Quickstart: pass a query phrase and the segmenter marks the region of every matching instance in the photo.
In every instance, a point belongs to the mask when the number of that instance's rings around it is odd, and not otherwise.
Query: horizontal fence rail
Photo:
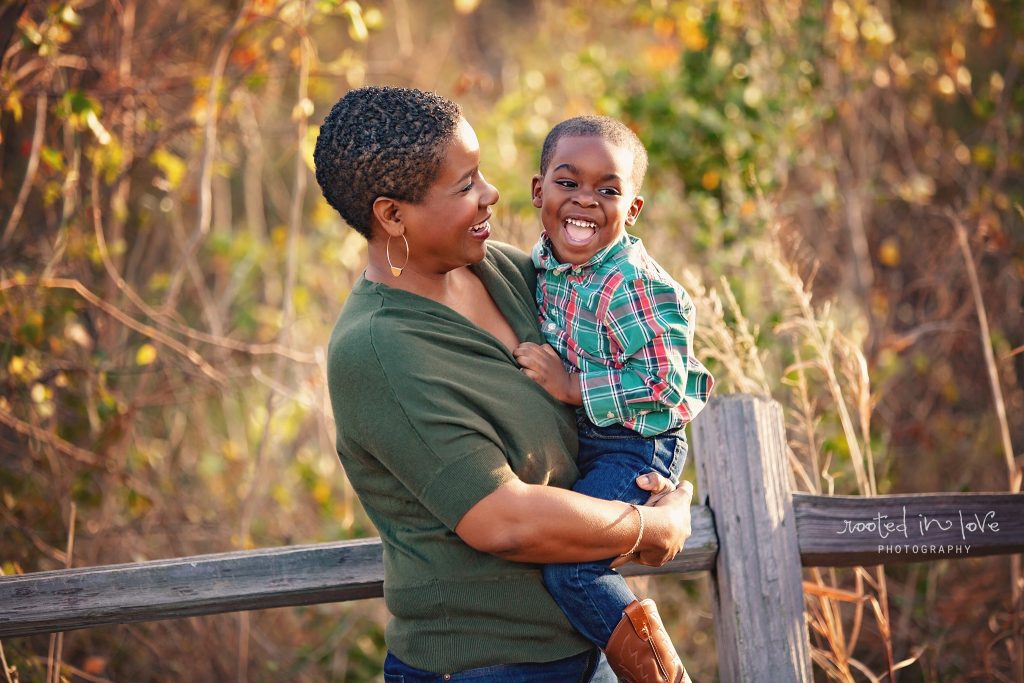
[[[304,605],[381,597],[383,584],[382,542],[375,538],[321,544],[242,551],[145,562],[42,572],[0,578],[0,638],[85,628],[94,626],[277,607]],[[711,567],[718,549],[710,509],[694,505],[691,515],[692,532],[678,558],[659,568],[630,565],[620,568],[624,575],[700,572]]]
[[[925,494],[880,496],[876,497],[793,495],[799,549],[802,566],[856,566],[1020,553],[1024,551],[1024,494],[963,493],[959,494],[929,493]]]
[[[382,595],[383,570],[380,540],[372,539],[253,550],[136,563],[61,570],[0,577],[0,637],[22,636],[105,625],[247,610],[374,598]],[[1018,553],[1024,551],[1024,496],[1017,494],[930,494],[865,498],[797,494],[793,496],[801,564],[805,566],[843,566],[931,560],[952,557]],[[707,506],[692,506],[692,534],[678,558],[660,568],[626,565],[619,569],[626,576],[708,571],[714,568],[718,543],[711,511]],[[897,544],[911,549],[894,550]]]

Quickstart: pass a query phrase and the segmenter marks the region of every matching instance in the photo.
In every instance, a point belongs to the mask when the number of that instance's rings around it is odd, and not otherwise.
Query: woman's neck
[[[384,284],[394,288],[405,290],[450,306],[459,296],[466,272],[466,268],[456,268],[451,270],[435,272],[417,263],[409,262],[403,267],[400,276],[393,275],[382,244],[375,244],[372,240],[368,246],[368,261],[365,276],[368,280]]]

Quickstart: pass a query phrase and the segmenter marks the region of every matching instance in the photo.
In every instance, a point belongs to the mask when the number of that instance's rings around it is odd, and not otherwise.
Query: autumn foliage
[[[0,568],[6,574],[373,535],[336,459],[324,381],[324,348],[332,322],[364,263],[365,242],[320,199],[309,165],[318,122],[344,90],[371,82],[435,89],[461,103],[483,144],[483,170],[502,193],[495,237],[527,247],[538,230],[528,191],[544,133],[557,120],[589,111],[617,116],[635,128],[650,150],[651,164],[639,232],[651,252],[688,287],[699,308],[698,350],[718,379],[719,390],[769,394],[785,406],[795,479],[801,491],[862,495],[935,491],[1020,491],[1024,422],[1024,15],[1015,1],[889,3],[880,1],[472,0],[0,0]],[[817,674],[824,680],[1024,680],[1020,558],[806,572],[807,611]],[[380,672],[385,614],[379,600],[88,630],[0,643],[3,680],[373,680]],[[694,678],[712,680],[716,670],[706,582],[647,579]]]

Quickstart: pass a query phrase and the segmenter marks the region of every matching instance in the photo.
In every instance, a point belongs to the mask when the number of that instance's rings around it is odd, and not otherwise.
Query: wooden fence
[[[770,400],[738,395],[714,399],[693,426],[701,504],[693,506],[693,534],[676,560],[658,569],[628,565],[621,570],[625,575],[713,572],[714,610],[721,681],[812,681],[810,647],[804,613],[801,566],[855,566],[1014,553],[1024,551],[1024,494],[928,494],[880,496],[871,498],[794,494],[780,406]],[[215,554],[138,563],[71,569],[0,577],[0,638],[85,628],[94,626],[245,610],[381,597],[383,569],[379,539],[352,541]]]

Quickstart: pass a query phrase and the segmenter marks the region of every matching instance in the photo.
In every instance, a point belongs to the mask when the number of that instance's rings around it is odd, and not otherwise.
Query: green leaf
[[[89,112],[92,112],[97,115],[101,112],[101,108],[98,103],[80,90],[74,89],[65,93],[61,99],[64,115],[72,114],[77,115],[83,115]]]

